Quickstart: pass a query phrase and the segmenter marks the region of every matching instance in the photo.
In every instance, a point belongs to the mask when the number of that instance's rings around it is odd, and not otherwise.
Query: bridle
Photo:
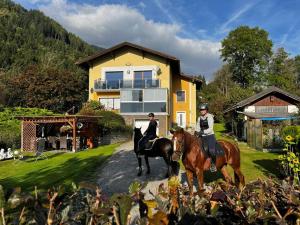
[[[185,145],[184,138],[185,140],[184,135],[183,133],[183,139],[180,141],[179,142],[175,136],[174,141],[174,154],[175,154],[180,158],[181,156],[184,152],[184,143]],[[179,145],[179,149],[177,149],[177,141]]]

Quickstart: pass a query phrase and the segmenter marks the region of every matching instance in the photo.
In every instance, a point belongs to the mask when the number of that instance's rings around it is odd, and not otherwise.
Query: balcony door
[[[110,71],[105,73],[106,87],[106,89],[120,89],[121,86],[122,88],[123,78],[123,71]]]
[[[134,75],[133,80],[134,80],[133,82],[134,88],[145,88],[147,82],[151,82],[152,78],[152,71],[150,70],[148,71],[134,71]]]

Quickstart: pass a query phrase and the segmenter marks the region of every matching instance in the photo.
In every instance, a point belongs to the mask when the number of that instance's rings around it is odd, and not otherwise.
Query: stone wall
[[[99,144],[100,146],[105,145],[113,144],[118,143],[119,143],[131,140],[132,136],[132,134],[124,132],[122,133],[114,133],[106,135],[102,137],[100,137]]]

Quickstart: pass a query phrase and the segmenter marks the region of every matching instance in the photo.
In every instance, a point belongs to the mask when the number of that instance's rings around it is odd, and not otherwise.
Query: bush
[[[118,224],[122,225],[129,224],[147,224],[151,225],[164,224],[197,225],[202,224],[214,225],[221,224],[234,224],[239,225],[250,224],[254,225],[263,224],[298,224],[300,212],[299,203],[300,191],[299,186],[294,186],[285,181],[259,180],[251,182],[241,190],[223,183],[213,183],[208,190],[196,196],[190,197],[185,186],[180,184],[178,178],[172,177],[168,182],[167,186],[163,184],[159,185],[158,191],[149,198],[145,199],[145,195],[142,191],[146,185],[136,181],[130,185],[128,193],[115,194],[108,199],[98,186],[82,182],[79,186],[72,184],[72,190],[67,192],[63,185],[55,189],[49,189],[47,193],[36,191],[32,194],[21,192],[20,188],[5,192],[0,184],[0,200],[6,224],[91,224],[98,225],[102,224],[113,225]],[[137,205],[139,210],[130,210]]]
[[[104,106],[99,103],[98,101],[92,101],[94,100],[86,102],[80,111],[79,113],[80,115],[84,115],[97,116],[99,112],[99,111],[104,110]]]
[[[98,124],[101,129],[103,134],[111,133],[116,132],[124,132],[128,133],[131,132],[132,128],[131,127],[126,125],[124,118],[119,114],[116,113],[112,111],[105,111],[103,107],[99,102],[95,101],[91,101],[86,103],[82,109],[80,110],[79,114],[82,115],[100,116],[103,117],[99,119]]]
[[[281,131],[281,136],[283,140],[285,140],[287,136],[291,136],[295,141],[299,140],[300,136],[300,126],[288,126],[284,127]]]

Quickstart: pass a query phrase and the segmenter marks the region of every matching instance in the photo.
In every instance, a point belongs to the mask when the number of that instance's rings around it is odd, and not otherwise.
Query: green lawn
[[[42,159],[35,162],[34,157],[28,157],[21,161],[8,160],[0,162],[0,184],[7,188],[22,187],[22,189],[30,191],[36,186],[40,189],[44,189],[62,184],[69,185],[73,182],[77,183],[81,181],[89,181],[95,178],[97,170],[105,160],[111,156],[118,145],[119,144],[112,144],[114,145],[102,146],[97,148],[76,153],[47,153],[49,158],[47,159]]]
[[[238,142],[241,152],[241,169],[244,175],[247,182],[261,178],[263,179],[272,176],[279,177],[279,171],[278,167],[279,163],[278,158],[279,153],[270,153],[259,151],[249,147],[246,143],[242,142]],[[217,139],[222,139],[222,134],[226,132],[223,124],[216,123],[214,128]],[[209,172],[207,172],[205,178],[207,182],[213,181],[217,178],[221,178],[222,176],[219,172],[216,177],[216,175]],[[232,169],[228,165],[231,175],[233,175]]]

